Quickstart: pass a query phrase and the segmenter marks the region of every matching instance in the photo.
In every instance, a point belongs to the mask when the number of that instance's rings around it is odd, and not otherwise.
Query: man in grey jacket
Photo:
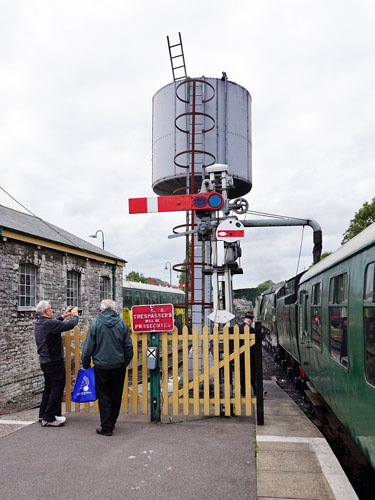
[[[101,312],[90,325],[82,352],[82,365],[85,370],[90,367],[91,357],[94,364],[95,378],[95,385],[99,406],[101,427],[95,430],[99,434],[107,436],[112,435],[120,410],[126,369],[133,357],[133,347],[128,327],[115,311],[116,305],[114,301],[108,299],[102,301],[100,308]]]
[[[53,318],[53,311],[51,306],[48,301],[42,300],[37,304],[36,309],[37,319],[35,325],[35,338],[41,367],[44,377],[45,385],[39,412],[39,420],[43,427],[59,427],[64,425],[66,418],[61,416],[61,399],[64,391],[65,383],[65,370],[63,345],[61,337],[61,332],[68,331],[74,328],[77,324],[79,319],[78,314],[78,309],[68,306],[64,313],[56,319]],[[70,315],[71,319],[64,321]]]

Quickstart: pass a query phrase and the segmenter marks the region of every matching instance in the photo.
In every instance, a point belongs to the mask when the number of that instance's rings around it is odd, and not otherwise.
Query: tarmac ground
[[[31,414],[16,414],[21,424],[1,424],[1,421],[16,419],[15,415],[0,417],[0,428],[7,428],[0,441],[1,451],[0,500],[83,500],[95,498],[106,500],[133,499],[229,499],[256,499],[256,485],[254,439],[254,420],[250,417],[220,418],[216,417],[196,418],[170,423],[154,424],[145,416],[120,415],[114,434],[110,437],[97,435],[95,430],[99,425],[98,414],[74,413],[68,414],[66,426],[59,428],[42,428],[39,423],[28,424]],[[34,423],[38,414],[34,409]]]
[[[0,417],[1,466],[0,471],[0,500],[83,500],[95,498],[106,500],[132,499],[195,500],[354,500],[358,498],[324,437],[287,394],[272,380],[265,380],[264,426],[255,425],[255,417],[186,417],[162,418],[162,424],[150,423],[150,416],[142,416],[121,414],[112,437],[96,435],[95,429],[99,426],[99,415],[92,413],[68,413],[66,426],[59,428],[44,428],[37,422],[38,410],[30,410]]]

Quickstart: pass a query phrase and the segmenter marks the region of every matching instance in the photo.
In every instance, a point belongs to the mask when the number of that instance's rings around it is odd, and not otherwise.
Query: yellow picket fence
[[[200,334],[195,326],[191,334],[185,325],[180,335],[176,329],[172,332],[159,333],[160,345],[161,392],[161,411],[163,415],[246,415],[251,415],[251,408],[255,401],[251,393],[251,379],[250,350],[255,343],[255,337],[246,325],[244,333],[240,333],[237,325],[231,334],[227,326],[221,332],[216,326],[210,334],[206,325]],[[134,358],[126,374],[122,402],[122,412],[132,414],[149,414],[149,389],[148,378],[149,374],[146,363],[146,352],[149,341],[149,333],[131,333],[134,351]],[[75,378],[72,381],[72,366],[73,364],[75,377],[80,366],[80,351],[87,332],[87,327],[81,333],[77,326],[74,331],[65,333],[64,340],[66,356],[66,412],[80,411],[82,407],[85,412],[98,411],[98,404],[81,403],[71,403],[71,393]],[[246,370],[243,377],[245,381],[244,396],[241,396],[241,369]],[[190,348],[192,353],[190,362],[191,368],[189,381],[189,354]],[[241,354],[244,362],[239,363]]]

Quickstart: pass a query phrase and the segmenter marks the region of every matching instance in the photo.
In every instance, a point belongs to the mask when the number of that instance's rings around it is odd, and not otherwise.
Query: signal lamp
[[[199,210],[217,210],[222,207],[224,203],[224,199],[221,194],[214,192],[209,193],[200,193],[196,195],[192,196],[192,209]]]

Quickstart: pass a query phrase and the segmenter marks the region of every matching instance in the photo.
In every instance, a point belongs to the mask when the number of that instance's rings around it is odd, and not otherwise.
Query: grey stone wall
[[[0,411],[30,408],[38,404],[43,386],[42,373],[39,365],[34,338],[35,307],[23,308],[18,306],[18,272],[20,263],[32,264],[37,267],[36,303],[44,299],[50,301],[56,317],[62,313],[68,305],[66,295],[67,271],[74,270],[80,273],[81,318],[79,324],[80,328],[87,327],[99,311],[100,299],[99,277],[104,276],[110,278],[112,292],[113,270],[115,268],[116,292],[116,301],[119,313],[122,309],[122,282],[123,268],[95,260],[8,239],[0,242]]]

